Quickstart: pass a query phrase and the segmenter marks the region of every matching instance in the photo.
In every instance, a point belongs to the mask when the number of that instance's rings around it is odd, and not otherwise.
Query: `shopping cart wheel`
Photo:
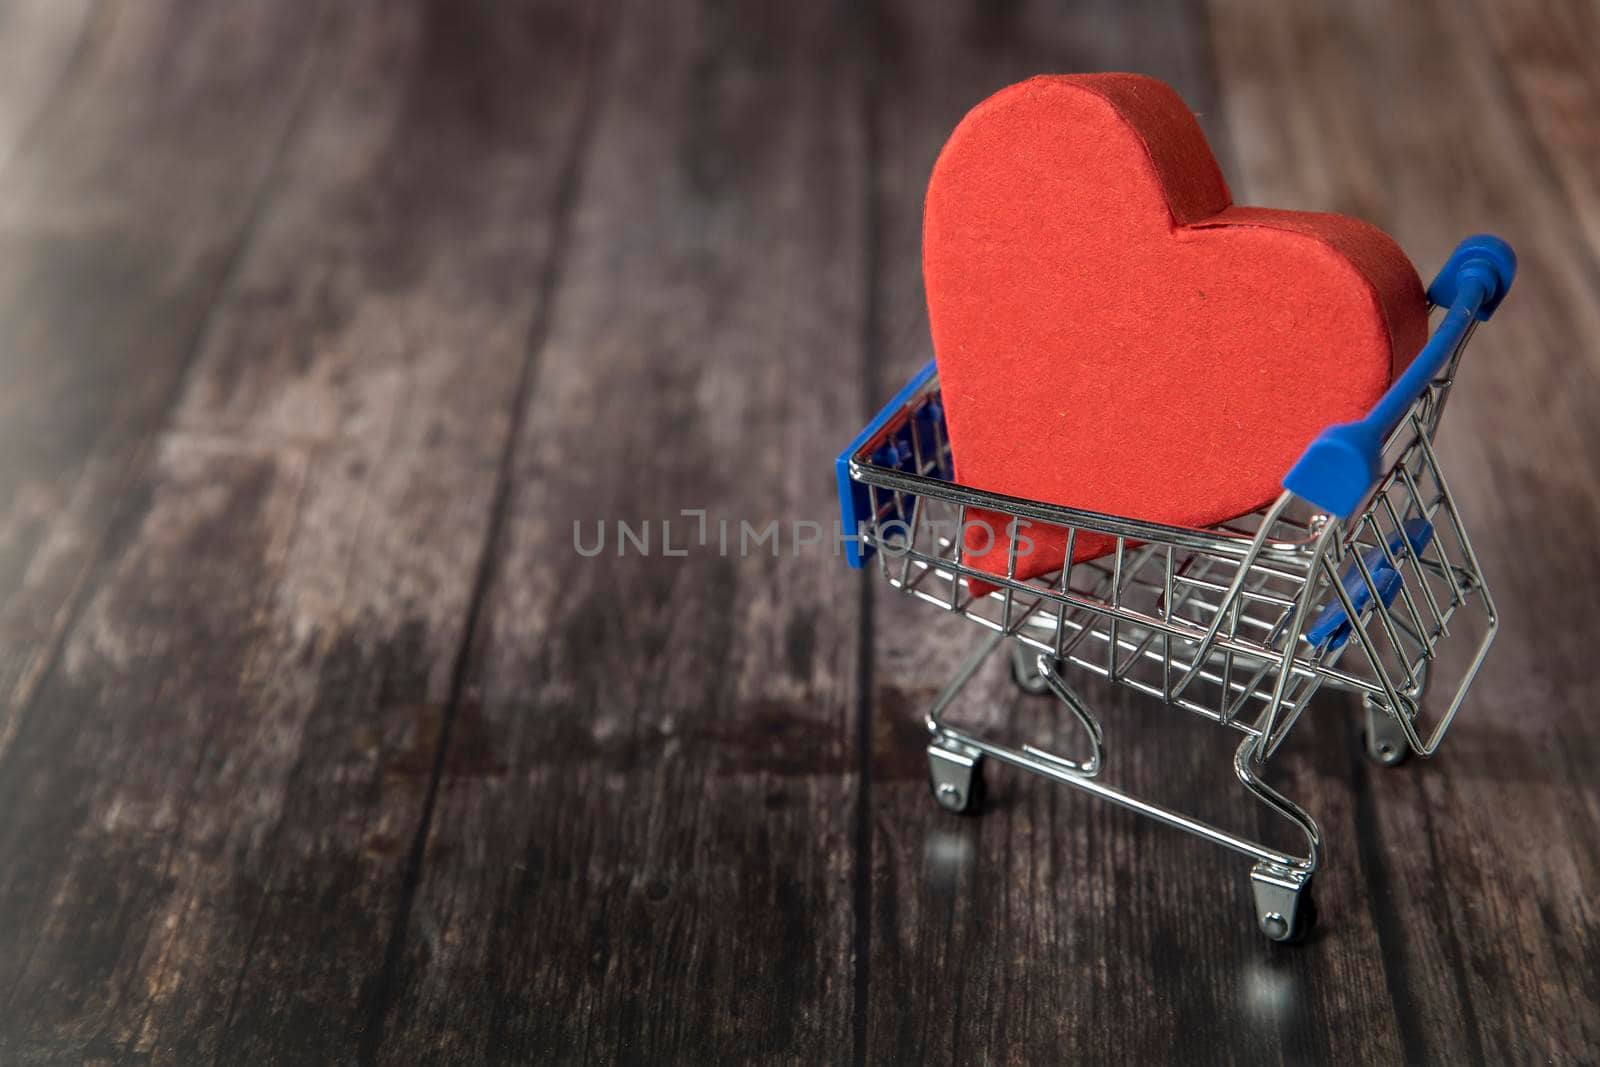
[[[1022,692],[1029,695],[1044,695],[1049,693],[1050,689],[1037,667],[1038,652],[1020,642],[1012,641],[1009,660],[1012,680]]]
[[[1297,944],[1304,942],[1310,935],[1316,926],[1318,917],[1315,896],[1308,887],[1302,893],[1294,925],[1287,936],[1278,943]]]
[[[928,748],[930,771],[930,789],[936,802],[947,811],[959,814],[974,814],[981,810],[986,793],[982,764],[984,759],[978,750],[949,738],[934,739]]]
[[[1401,726],[1382,704],[1368,698],[1364,702],[1365,717],[1364,744],[1368,757],[1378,764],[1389,767],[1397,766],[1405,761],[1410,753],[1409,743]]]
[[[1285,944],[1301,943],[1309,936],[1317,921],[1317,911],[1309,877],[1300,872],[1259,862],[1252,870],[1251,877],[1258,929],[1272,941]]]

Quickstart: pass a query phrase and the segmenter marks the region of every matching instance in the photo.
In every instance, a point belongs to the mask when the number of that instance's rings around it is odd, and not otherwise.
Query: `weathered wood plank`
[[[540,274],[561,251],[559,218],[603,19],[555,2],[473,8],[443,3],[341,5],[325,25],[313,104],[289,146],[276,192],[211,324],[155,466],[128,490],[140,502],[111,546],[111,561],[0,773],[0,847],[17,859],[0,873],[0,1047],[19,1058],[77,1053],[182,1062],[350,1062],[362,1052],[363,1031],[384,1013],[386,953],[405,897],[412,836],[430,791],[435,750],[474,598],[530,331],[541,309]],[[487,772],[493,758],[471,749],[467,762]]]
[[[859,409],[863,171],[853,21],[822,5],[637,5],[629,11],[584,179],[571,251],[529,409],[500,560],[472,661],[472,700],[457,710],[404,959],[404,990],[386,1025],[384,1056],[401,1062],[423,1047],[445,1059],[840,1062],[852,1050],[852,734],[858,653],[855,582],[826,547],[791,556],[791,520],[832,521],[831,455]],[[739,553],[739,521],[782,524],[782,545]],[[573,549],[573,521],[610,528],[604,556],[585,560]],[[651,554],[617,550],[615,520],[650,521]],[[681,508],[707,509],[710,544],[699,546]],[[669,519],[683,559],[664,556],[660,524]],[[718,553],[718,520],[731,523],[729,555]],[[472,769],[474,751],[493,761],[493,774]]]
[[[270,688],[270,678],[249,677],[249,651],[260,638],[260,615],[282,570],[306,471],[304,457],[280,457],[221,441],[167,440],[155,460],[160,484],[147,487],[136,543],[120,554],[42,694],[41,710],[20,733],[0,780],[1,836],[9,860],[0,876],[0,956],[6,967],[0,982],[0,1055],[13,1062],[58,1062],[60,1058],[152,1050],[139,1037],[147,1008],[165,1000],[167,946],[206,926],[206,912],[238,908],[239,900],[197,898],[176,890],[193,879],[193,868],[226,856],[232,811],[217,806],[200,778],[207,765],[234,764],[233,738],[256,724],[237,718],[240,687]],[[198,1052],[181,1033],[168,1033],[168,1055]],[[195,992],[200,1007],[226,988]]]
[[[1600,13],[1593,5],[1545,0],[1519,5],[1476,4],[1472,19],[1493,49],[1475,48],[1475,57],[1490,64],[1489,71],[1502,71],[1505,82],[1505,105],[1522,133],[1527,165],[1554,178],[1566,200],[1569,227],[1574,221],[1591,249],[1591,258],[1600,257],[1600,192],[1594,176],[1600,172],[1600,74],[1587,44],[1600,37]],[[1541,195],[1551,195],[1547,184],[1541,183]]]
[[[1055,1062],[1072,1059],[1339,1062],[1583,1060],[1600,1041],[1600,794],[1589,653],[1600,519],[1596,263],[1593,11],[1565,4],[1306,7],[1223,0],[1210,7],[886,4],[880,15],[714,4],[464,6],[447,0],[333,5],[322,23],[298,6],[23,2],[0,14],[0,840],[0,1062],[306,1062],[543,1059]],[[1523,255],[1517,294],[1473,346],[1441,444],[1505,617],[1501,643],[1437,763],[1381,772],[1359,756],[1354,708],[1324,700],[1277,764],[1276,778],[1324,824],[1323,936],[1294,951],[1269,947],[1250,928],[1244,861],[1031,778],[994,774],[994,811],[971,821],[942,815],[927,795],[920,714],[974,629],[853,577],[824,549],[739,556],[739,521],[831,520],[831,454],[928,351],[918,266],[921,192],[938,146],[968,105],[1028,73],[1111,67],[1165,77],[1195,105],[1241,201],[1357,213],[1391,229],[1427,271],[1465,231],[1501,231]],[[1111,778],[1247,832],[1273,833],[1228,773],[1233,736],[1085,682],[1107,722]],[[1036,736],[1064,734],[1048,703],[1015,697],[998,662],[974,683],[969,716]],[[652,554],[617,553],[617,520],[649,520]],[[574,551],[572,520],[610,527],[602,558]],[[695,544],[680,508],[709,509],[711,544]],[[731,521],[731,557],[717,553],[717,519]]]
[[[1595,490],[1600,376],[1592,339],[1600,334],[1600,309],[1592,283],[1593,255],[1519,101],[1513,98],[1480,24],[1453,5],[1350,5],[1336,11],[1222,3],[1214,11],[1225,101],[1239,140],[1242,167],[1256,192],[1279,200],[1320,182],[1334,205],[1355,208],[1396,234],[1426,272],[1466,233],[1485,229],[1508,237],[1522,258],[1516,292],[1470,351],[1439,443],[1504,618],[1502,634],[1437,763],[1358,780],[1358,793],[1373,811],[1367,841],[1391,894],[1382,907],[1386,970],[1407,1059],[1581,1059],[1596,1045],[1600,994],[1594,982],[1599,797],[1592,771],[1596,749],[1588,648],[1598,562],[1591,537],[1600,507]]]
[[[13,0],[0,8],[0,171],[25,140],[30,129],[40,122],[54,93],[70,77],[73,59],[86,33],[85,25],[96,6],[95,0]]]
[[[287,18],[260,5],[228,6],[163,1],[137,4],[105,3],[88,25],[70,76],[50,96],[48,120],[31,125],[26,150],[0,171],[0,755],[4,754],[78,606],[87,576],[126,499],[122,491],[148,458],[151,438],[165,417],[228,267],[247,237],[253,213],[316,51],[316,9]]]

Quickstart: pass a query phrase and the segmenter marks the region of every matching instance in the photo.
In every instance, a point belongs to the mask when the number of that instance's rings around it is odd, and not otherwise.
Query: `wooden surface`
[[[1600,570],[1600,69],[1591,59],[1600,13],[1584,4],[1079,4],[460,3],[450,0],[213,4],[191,0],[5,0],[0,5],[0,1063],[685,1062],[1584,1062],[1600,1058],[1600,734],[1591,647]],[[928,351],[917,260],[921,189],[939,144],[967,106],[1036,71],[1138,69],[1170,81],[1196,109],[1240,201],[1356,213],[1389,228],[1427,273],[1465,232],[1500,232],[1522,255],[1517,292],[1472,349],[1440,444],[1504,616],[1493,657],[1437,761],[1382,771],[1360,755],[1358,710],[1333,698],[1304,720],[1273,774],[1325,827],[1320,934],[1297,950],[1268,945],[1252,930],[1244,861],[1037,780],[994,774],[992,811],[977,820],[942,815],[927,796],[920,712],[973,633],[850,572],[825,549],[716,553],[716,521],[831,520],[831,456]],[[1230,740],[1198,722],[1086,684],[1104,715],[1118,780],[1250,833],[1270,829],[1230,776]],[[581,558],[571,524],[650,520],[657,552]],[[969,715],[1051,727],[996,669],[979,677]],[[663,556],[659,523],[705,508],[714,545]]]

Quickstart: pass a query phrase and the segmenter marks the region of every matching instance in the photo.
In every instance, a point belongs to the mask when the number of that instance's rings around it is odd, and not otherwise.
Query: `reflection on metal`
[[[987,631],[928,711],[930,783],[940,806],[967,813],[981,807],[984,763],[991,759],[1088,793],[1248,856],[1259,928],[1274,941],[1296,940],[1311,922],[1309,888],[1318,863],[1320,833],[1312,817],[1261,780],[1261,774],[1322,685],[1361,695],[1368,712],[1367,736],[1372,756],[1384,763],[1435,752],[1455,717],[1499,627],[1493,600],[1431,442],[1461,353],[1460,345],[1387,438],[1376,484],[1347,519],[1320,510],[1287,492],[1262,510],[1209,529],[1178,528],[989,493],[957,483],[935,376],[925,375],[847,458],[848,487],[871,516],[860,546],[893,588],[974,622]],[[1292,855],[1121,791],[1102,781],[1105,745],[1100,721],[1066,679],[1069,668],[1089,672],[1242,734],[1233,769],[1246,790],[1296,831],[1304,847]],[[1022,689],[1053,695],[1067,713],[1077,749],[1069,755],[1037,744],[1006,745],[954,726],[946,714],[985,659],[1003,644]],[[976,570],[963,556],[972,509],[982,509],[993,529],[1010,522],[1059,527],[1066,550],[1057,569],[1035,578],[1018,579],[1015,526],[1005,575]],[[1104,538],[1116,547],[1098,560],[1072,561],[1079,537]],[[1444,684],[1440,712],[1426,722],[1420,710],[1430,677]],[[1465,666],[1440,679],[1444,642],[1460,639]]]

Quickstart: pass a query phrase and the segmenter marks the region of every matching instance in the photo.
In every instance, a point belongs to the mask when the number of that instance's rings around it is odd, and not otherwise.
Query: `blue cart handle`
[[[866,486],[850,479],[850,461],[891,422],[905,411],[906,406],[936,377],[936,364],[931,359],[877,414],[856,436],[838,457],[835,464],[837,486],[846,559],[852,568],[860,568],[874,554],[872,547],[859,540],[862,525],[873,521],[870,492]],[[889,452],[881,458],[888,467],[900,467],[909,456],[902,456],[891,446]]]
[[[1342,519],[1350,516],[1379,478],[1384,441],[1428,385],[1442,371],[1474,321],[1487,321],[1510,289],[1516,270],[1516,256],[1506,241],[1491,235],[1476,235],[1461,241],[1428,290],[1428,301],[1449,311],[1407,370],[1398,378],[1364,419],[1327,428],[1312,442],[1283,480],[1285,489]]]

